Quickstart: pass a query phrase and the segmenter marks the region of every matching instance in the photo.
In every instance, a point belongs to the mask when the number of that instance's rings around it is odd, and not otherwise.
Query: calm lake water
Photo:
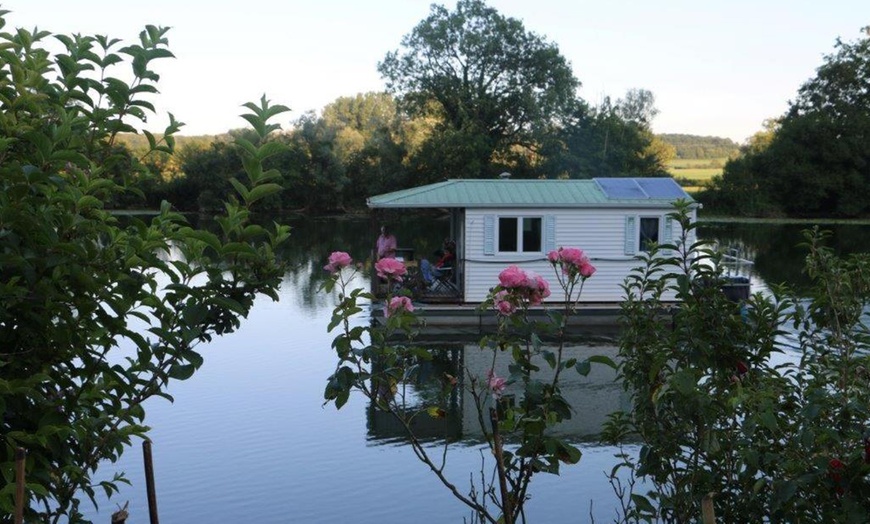
[[[335,363],[330,345],[334,335],[325,332],[336,297],[320,292],[326,256],[335,249],[348,251],[357,260],[365,260],[373,244],[377,225],[368,220],[326,219],[292,222],[294,233],[285,255],[293,266],[284,280],[279,302],[261,298],[238,332],[214,341],[204,350],[205,364],[191,380],[172,384],[170,391],[176,402],[156,400],[147,405],[147,423],[151,428],[159,512],[162,522],[256,523],[460,523],[470,513],[448,493],[402,442],[389,423],[372,414],[364,398],[356,395],[340,410],[323,405],[322,391]],[[536,523],[613,522],[616,500],[604,474],[615,462],[612,447],[598,445],[589,436],[612,408],[627,407],[625,395],[606,373],[599,372],[570,385],[570,394],[578,398],[573,430],[584,454],[579,464],[565,469],[560,477],[541,475],[533,481],[527,517]],[[736,224],[706,223],[698,234],[736,248],[736,254],[755,263],[741,265],[734,270],[751,277],[753,290],[763,290],[771,282],[791,282],[800,287],[804,281],[800,271],[804,253],[794,247],[802,241],[800,225]],[[107,464],[97,476],[109,478],[116,468],[126,471],[133,484],[88,516],[98,522],[108,523],[110,513],[129,499],[130,524],[148,522],[141,445],[137,442],[118,464]],[[395,224],[400,247],[412,239],[418,253],[432,253],[447,234],[447,221],[406,217]],[[464,434],[461,444],[450,454],[447,473],[463,491],[469,484],[469,474],[480,470],[481,448],[472,434]],[[870,251],[870,225],[834,225],[831,245],[841,252]],[[612,351],[605,343],[587,351]]]

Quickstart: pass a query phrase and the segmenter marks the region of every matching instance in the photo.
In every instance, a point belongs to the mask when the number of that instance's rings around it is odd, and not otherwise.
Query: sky
[[[740,143],[762,128],[763,120],[783,114],[802,83],[813,77],[824,56],[833,52],[837,38],[852,42],[862,35],[860,28],[870,25],[870,0],[595,0],[487,0],[500,14],[521,20],[526,29],[557,45],[582,85],[577,95],[595,105],[608,96],[615,100],[634,87],[653,91],[659,113],[653,123],[654,132],[726,137]],[[245,126],[242,104],[262,97],[292,108],[275,121],[286,128],[307,111],[318,111],[338,98],[386,88],[376,66],[429,12],[434,2],[452,10],[457,0],[207,0],[149,0],[143,3],[114,0],[5,0],[6,30],[19,27],[68,34],[103,34],[133,43],[146,24],[171,27],[168,46],[177,58],[158,62],[160,96],[154,101],[160,113],[148,122],[148,130],[162,132],[168,111],[185,124],[181,134],[217,134]]]

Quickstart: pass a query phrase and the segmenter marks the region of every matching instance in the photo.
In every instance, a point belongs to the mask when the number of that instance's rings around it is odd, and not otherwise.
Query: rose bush
[[[400,288],[406,271],[403,263],[394,259],[381,259],[375,265],[376,277],[387,281],[383,324],[355,325],[350,319],[362,311],[361,303],[378,300],[370,293],[350,286],[357,270],[346,271],[353,263],[339,251],[330,256],[326,269],[332,275],[324,289],[337,293],[337,303],[329,329],[342,328],[333,343],[338,358],[335,371],[328,379],[324,396],[339,408],[345,404],[352,390],[363,394],[374,408],[388,412],[403,426],[416,455],[457,499],[469,507],[476,521],[513,523],[525,519],[523,510],[532,478],[539,473],[559,473],[561,464],[574,464],[580,459],[580,451],[554,434],[553,428],[573,414],[571,408],[560,392],[560,373],[570,368],[586,375],[592,362],[613,363],[604,358],[593,356],[579,363],[576,359],[563,359],[564,331],[556,328],[555,350],[545,349],[538,324],[530,321],[529,312],[551,296],[550,283],[539,275],[513,265],[502,271],[481,310],[481,315],[491,308],[497,312],[498,326],[496,333],[482,337],[479,351],[486,352],[490,362],[486,376],[476,376],[468,370],[460,370],[458,376],[447,374],[437,379],[439,396],[422,409],[409,408],[408,387],[418,380],[418,363],[432,358],[432,350],[415,345],[415,336],[422,323],[407,290]],[[430,416],[440,420],[446,417],[447,400],[458,388],[463,388],[470,397],[478,414],[479,428],[492,456],[493,480],[463,492],[446,475],[443,460],[447,459],[451,441],[444,440],[445,449],[434,457],[414,431],[412,421],[415,417]],[[583,261],[582,251],[569,248],[550,260],[557,273],[563,294],[558,311],[549,311],[551,324],[560,328],[573,312],[584,282],[595,271],[580,272]],[[508,360],[509,376],[501,377],[495,373],[496,362]],[[519,392],[517,402],[505,402],[505,393],[510,386]],[[541,365],[550,366],[550,375],[537,373]]]

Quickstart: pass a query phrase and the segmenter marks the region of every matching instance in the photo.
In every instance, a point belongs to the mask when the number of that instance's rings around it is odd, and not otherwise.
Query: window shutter
[[[484,255],[495,255],[495,248],[494,244],[495,240],[495,215],[484,215]]]
[[[632,216],[625,216],[624,255],[634,255],[636,251],[636,247],[635,245],[637,236],[636,221],[636,217]]]
[[[548,253],[556,249],[556,215],[546,215],[545,218],[544,233],[545,237],[544,244],[544,253]]]
[[[669,244],[673,243],[673,218],[669,216],[665,217],[664,224],[663,243]]]

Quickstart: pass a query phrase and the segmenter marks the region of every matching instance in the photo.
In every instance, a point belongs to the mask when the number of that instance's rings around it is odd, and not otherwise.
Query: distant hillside
[[[710,136],[702,136],[683,134],[660,134],[656,136],[663,141],[673,146],[676,150],[676,159],[716,159],[732,157],[738,153],[739,149],[739,145],[730,139]]]
[[[176,147],[180,148],[187,144],[193,145],[206,146],[211,143],[217,141],[229,141],[232,137],[228,134],[222,134],[220,135],[193,135],[189,136],[181,135],[175,135]],[[124,133],[118,134],[118,141],[125,144],[133,151],[147,149],[148,145],[148,140],[144,134]],[[163,135],[159,133],[155,133],[154,136],[159,141]]]

